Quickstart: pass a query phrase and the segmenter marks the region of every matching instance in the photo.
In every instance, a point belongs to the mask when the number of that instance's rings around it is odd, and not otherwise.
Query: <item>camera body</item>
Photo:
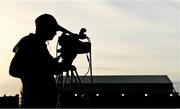
[[[71,66],[74,59],[76,58],[77,54],[82,54],[90,52],[91,48],[91,43],[89,42],[84,42],[79,39],[83,39],[87,38],[85,34],[71,34],[67,35],[66,33],[62,33],[61,37],[59,37],[58,42],[61,47],[61,49],[57,51],[61,53],[62,62],[64,66],[65,67],[69,67]]]

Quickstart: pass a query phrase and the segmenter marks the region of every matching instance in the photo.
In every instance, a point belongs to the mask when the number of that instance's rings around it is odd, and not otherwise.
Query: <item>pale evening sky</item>
[[[92,43],[93,75],[167,75],[174,83],[175,87],[180,93],[180,19],[180,2],[177,0],[47,0],[43,1],[29,0],[0,0],[0,77],[0,96],[5,94],[9,95],[13,95],[19,92],[21,84],[19,79],[13,78],[7,74],[10,62],[14,54],[12,50],[14,46],[23,36],[27,35],[31,32],[34,33],[35,29],[34,19],[38,16],[45,13],[52,14],[57,20],[60,25],[73,32],[78,32],[83,27],[87,28],[87,34],[90,38]],[[85,55],[80,55],[76,58],[74,63],[78,69],[79,74],[85,74],[88,67],[87,61]],[[52,55],[55,56],[57,37],[61,34],[60,31],[56,37],[50,42],[48,47]]]

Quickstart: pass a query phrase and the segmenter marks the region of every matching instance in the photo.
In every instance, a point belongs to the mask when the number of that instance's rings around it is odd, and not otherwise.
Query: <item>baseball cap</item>
[[[60,24],[59,26],[55,18],[53,18],[55,17],[49,14],[43,14],[39,16],[35,19],[36,28],[38,25],[40,27],[47,28],[56,29],[54,30],[58,31],[60,27]]]

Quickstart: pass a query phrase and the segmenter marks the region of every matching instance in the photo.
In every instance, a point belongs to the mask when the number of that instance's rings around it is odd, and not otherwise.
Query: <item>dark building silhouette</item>
[[[81,84],[70,84],[70,82],[67,82],[66,86],[61,93],[61,107],[65,107],[72,108],[76,107],[79,108],[83,107],[108,108],[175,108],[180,107],[179,100],[180,102],[180,97],[173,87],[173,83],[170,80],[166,75],[133,75],[125,75],[121,76],[115,75],[117,76],[93,76],[93,83],[91,83],[90,78],[92,77],[88,76],[84,77],[85,78],[81,80]]]
[[[14,96],[9,96],[3,95],[5,96],[0,97],[0,108],[19,108],[19,95],[17,94]]]

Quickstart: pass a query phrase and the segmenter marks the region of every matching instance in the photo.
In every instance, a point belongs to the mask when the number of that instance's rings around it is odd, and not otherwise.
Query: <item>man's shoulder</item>
[[[36,39],[34,34],[30,33],[29,35],[25,36],[22,38],[20,40],[15,46],[13,49],[13,53],[14,52],[19,48],[26,48],[31,47],[35,45],[36,45]]]
[[[37,38],[39,37],[36,37],[36,35],[32,33],[31,33],[28,35],[23,37],[19,42],[20,43],[23,45],[34,46],[38,45],[42,42]]]
[[[35,40],[35,34],[31,33],[29,35],[25,36],[22,38],[21,38],[20,42],[27,42]]]

